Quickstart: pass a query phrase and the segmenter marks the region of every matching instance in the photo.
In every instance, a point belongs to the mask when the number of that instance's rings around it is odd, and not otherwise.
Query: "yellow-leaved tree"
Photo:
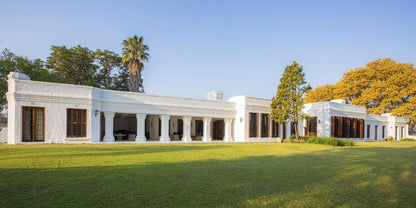
[[[355,105],[365,106],[368,114],[375,114],[390,113],[393,115],[401,116],[409,118],[410,124],[411,127],[415,126],[416,116],[415,110],[416,108],[416,70],[412,63],[400,63],[389,58],[380,59],[367,63],[365,67],[360,67],[349,71],[345,73],[340,81],[338,82],[334,91],[337,97],[346,99]]]
[[[316,87],[316,88],[311,91],[307,92],[305,95],[305,103],[311,103],[316,102],[329,101],[338,98],[335,93],[334,91],[336,86],[335,85],[327,84],[325,85]]]

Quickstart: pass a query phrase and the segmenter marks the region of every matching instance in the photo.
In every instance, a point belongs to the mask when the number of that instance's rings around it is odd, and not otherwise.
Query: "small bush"
[[[350,140],[346,140],[334,138],[320,137],[313,136],[315,137],[310,137],[307,142],[307,143],[314,144],[320,144],[336,146],[354,146],[355,144],[355,142]]]
[[[299,140],[296,140],[296,135],[292,135],[288,138],[290,139],[285,139],[284,138],[283,143],[306,143],[309,138],[310,137],[304,136],[299,136]]]
[[[386,140],[387,141],[392,142],[394,138],[392,136],[388,136]]]
[[[416,140],[411,138],[405,138],[400,140],[401,141],[410,141],[415,142]]]
[[[289,138],[290,143],[291,142],[294,142],[296,139],[296,135],[294,135],[292,134]]]
[[[299,138],[305,142],[307,142],[310,138],[310,136],[302,136]]]

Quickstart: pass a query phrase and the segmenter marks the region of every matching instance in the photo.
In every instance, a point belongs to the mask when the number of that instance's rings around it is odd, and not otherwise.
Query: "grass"
[[[336,147],[312,144],[270,143],[226,144],[178,144],[160,145],[156,144],[138,145],[119,144],[111,145],[0,145],[0,207],[165,207],[416,207],[416,142],[374,142],[372,143],[359,143],[353,147]]]

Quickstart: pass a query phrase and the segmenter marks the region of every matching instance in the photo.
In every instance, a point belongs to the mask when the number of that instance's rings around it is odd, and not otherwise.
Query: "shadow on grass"
[[[98,166],[42,169],[0,169],[0,207],[165,207],[413,207],[416,203],[416,147],[398,148],[359,147],[361,148],[339,148],[284,156],[274,155],[244,156],[236,159],[226,160],[205,159],[206,160],[130,165]],[[190,146],[172,148],[176,150],[199,150],[200,146]],[[139,154],[144,153],[139,151],[134,153],[127,149],[125,153],[116,152],[113,154]],[[148,150],[166,152],[164,146]],[[225,148],[221,144],[217,147],[213,145],[204,148]]]

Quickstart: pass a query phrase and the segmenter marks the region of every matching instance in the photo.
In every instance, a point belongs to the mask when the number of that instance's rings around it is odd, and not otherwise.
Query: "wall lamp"
[[[99,112],[99,110],[95,110],[94,113],[95,117],[98,116]]]

